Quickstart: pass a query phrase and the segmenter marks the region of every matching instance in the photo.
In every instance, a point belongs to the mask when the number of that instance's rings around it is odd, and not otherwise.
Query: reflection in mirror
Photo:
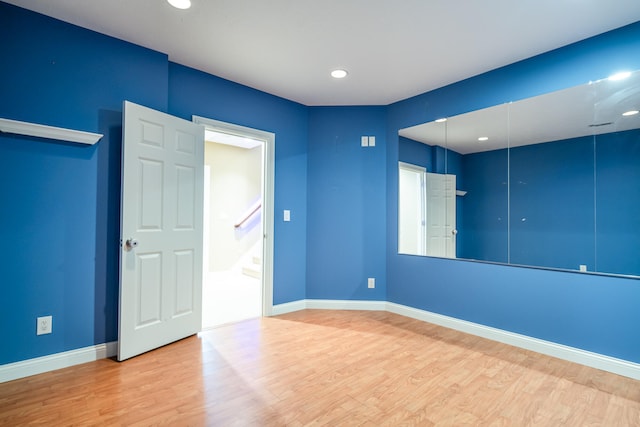
[[[426,168],[415,165],[399,162],[399,178],[398,203],[399,207],[398,222],[398,252],[404,254],[423,255],[427,255],[426,242],[427,237],[426,232],[426,208],[425,199],[426,195],[423,190],[425,187],[424,183],[426,176]]]
[[[625,78],[608,79],[598,82],[596,87],[594,119],[593,123],[598,125],[595,140],[596,176],[595,197],[596,239],[595,271],[640,276],[640,112],[640,72],[635,72]]]
[[[431,130],[431,136],[439,143],[431,146],[404,137],[401,146],[401,161],[404,156],[412,162],[399,162],[399,223],[398,244],[400,253],[456,258],[456,176],[454,172],[459,168],[459,154],[449,153],[446,147],[446,139],[447,125],[446,121],[436,121]],[[416,237],[411,234],[417,231],[420,235]]]
[[[552,268],[601,272],[640,276],[640,121],[640,114],[632,113],[640,109],[640,72],[617,80],[607,79],[544,95],[448,118],[444,132],[442,123],[432,122],[400,130],[399,158],[402,162],[422,166],[427,172],[455,176],[457,189],[455,222],[445,224],[453,236],[455,252],[449,255],[431,255]],[[426,197],[426,224],[430,223],[429,201]]]
[[[450,128],[448,145],[452,151],[460,153],[462,160],[462,166],[458,172],[461,190],[466,191],[465,195],[459,198],[459,220],[460,224],[458,236],[459,248],[457,254],[459,258],[463,258],[497,262],[508,262],[508,151],[509,144],[508,125],[508,104],[502,104],[497,106],[453,117],[449,120]]]
[[[594,127],[590,127],[594,117],[594,85],[585,85],[512,103],[509,109],[509,121],[511,130],[510,169],[510,211],[509,246],[510,262],[514,264],[541,266],[566,269],[593,269],[595,248],[594,233]]]
[[[499,262],[508,262],[507,253],[508,192],[507,165],[508,144],[507,125],[507,105],[499,106],[449,118],[445,121],[437,121],[400,130],[399,158],[402,162],[423,165],[429,172],[446,175],[449,202],[444,204],[445,228],[443,235],[449,235],[448,256]],[[427,209],[427,220],[430,224],[440,217]],[[425,163],[424,157],[434,159]]]

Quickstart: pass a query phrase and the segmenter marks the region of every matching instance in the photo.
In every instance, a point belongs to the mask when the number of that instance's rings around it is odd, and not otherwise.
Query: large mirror
[[[400,253],[465,259],[570,270],[640,276],[640,113],[640,72],[623,74],[572,88],[410,127],[399,131],[399,200],[398,249]]]

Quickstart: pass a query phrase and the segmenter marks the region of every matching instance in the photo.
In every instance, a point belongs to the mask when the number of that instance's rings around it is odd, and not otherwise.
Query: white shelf
[[[38,137],[84,144],[92,145],[99,141],[104,136],[101,134],[93,133],[32,123],[0,118],[0,132]]]

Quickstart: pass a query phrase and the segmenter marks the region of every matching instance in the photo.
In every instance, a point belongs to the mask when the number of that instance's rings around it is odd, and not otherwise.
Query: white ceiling
[[[623,113],[633,110],[640,111],[640,71],[636,71],[626,79],[618,81],[602,80],[510,103],[474,111],[449,118],[444,122],[434,121],[399,130],[399,134],[404,137],[427,144],[445,147],[461,154],[467,154],[575,138],[585,136],[602,134],[640,128],[640,114],[623,117]],[[486,141],[479,141],[478,137],[489,137]]]
[[[192,0],[193,6],[188,10],[177,10],[161,0],[2,0],[7,2],[168,54],[170,60],[276,95],[307,105],[386,105],[579,40],[640,20],[640,1],[634,0],[271,0]],[[328,73],[338,67],[348,69],[349,75],[343,80],[333,80]]]

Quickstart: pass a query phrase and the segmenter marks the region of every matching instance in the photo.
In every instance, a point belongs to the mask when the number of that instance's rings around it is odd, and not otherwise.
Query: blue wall
[[[105,138],[95,146],[46,142],[37,139],[0,134],[0,222],[2,226],[0,252],[0,335],[4,343],[0,348],[0,364],[110,341],[117,339],[117,309],[120,173],[121,106],[124,98],[164,111],[167,105],[167,56],[162,54],[0,3],[0,57],[4,59],[0,72],[0,117],[103,133]],[[53,334],[39,337],[35,335],[35,317],[53,314]]]
[[[640,363],[640,336],[637,329],[640,319],[637,303],[640,299],[640,284],[637,280],[575,273],[541,270],[454,260],[397,255],[397,192],[398,130],[421,123],[573,86],[608,76],[619,70],[640,70],[640,22],[515,64],[513,64],[389,106],[388,111],[387,148],[387,296],[390,301],[534,337]]]
[[[635,130],[598,136],[596,140],[596,156],[597,160],[596,183],[597,214],[596,219],[596,259],[598,271],[613,272],[627,274],[640,275],[640,130]]]
[[[640,191],[640,170],[640,130],[631,130],[519,147],[475,153],[462,156],[449,152],[451,160],[462,159],[459,168],[450,160],[449,171],[457,171],[458,187],[468,191],[466,196],[458,199],[457,219],[458,235],[457,258],[576,270],[583,264],[591,271],[605,272],[630,275],[640,275]],[[426,167],[428,171],[433,171],[431,157],[434,147],[401,137],[399,141],[399,160]],[[509,214],[511,217],[509,234],[507,230]],[[507,186],[509,169],[511,185]]]
[[[457,175],[458,187],[467,191],[466,197],[457,199],[457,258],[576,270],[583,264],[591,271],[605,272],[629,275],[640,275],[640,190],[640,130],[631,130],[519,147],[462,155],[450,151],[448,171]],[[399,137],[399,160],[426,167],[429,172],[445,173],[432,167],[432,156],[436,151],[436,147]],[[507,184],[509,169],[511,175],[509,188]]]
[[[403,137],[399,137],[398,157],[399,161],[423,167],[429,172],[435,172],[435,168],[433,166],[432,157],[433,159],[432,150],[432,146]]]
[[[0,135],[0,219],[3,245],[0,254],[0,365],[117,339],[121,112],[124,99],[188,119],[195,114],[276,133],[274,304],[309,298],[387,300],[634,361],[640,361],[638,336],[640,288],[636,280],[397,255],[397,191],[398,129],[408,126],[578,84],[623,68],[640,69],[640,23],[386,107],[305,107],[168,61],[165,55],[11,6],[0,2],[0,58],[0,117],[105,133],[105,137],[93,147],[40,141],[34,138]],[[35,316],[54,315],[53,334],[35,337]],[[376,135],[377,147],[360,148],[361,135]],[[365,277],[377,277],[377,289],[366,289]],[[291,209],[292,222],[283,223],[281,210]],[[438,151],[430,157],[433,165],[444,164]],[[462,160],[452,158],[451,167],[461,167]]]
[[[593,137],[584,137],[562,141],[518,147],[510,150],[510,243],[510,262],[514,264],[536,265],[577,270],[582,263],[592,270],[595,266],[595,244],[594,158]]]
[[[463,258],[577,270],[580,264],[586,264],[591,270],[595,269],[594,162],[594,141],[591,136],[569,140],[511,148],[507,160],[507,149],[464,155],[462,174],[465,178],[467,194],[462,200],[462,210],[468,213],[464,218],[458,238],[465,242],[464,250],[458,250],[458,257]],[[507,233],[507,218],[511,215],[509,233]],[[508,178],[510,182],[509,192],[507,185]],[[511,178],[506,177],[509,169]]]
[[[465,185],[458,187],[468,192],[461,200],[461,207],[458,211],[468,213],[462,217],[458,216],[459,230],[458,236],[457,256],[461,258],[508,263],[508,218],[509,214],[508,205],[508,150],[495,150],[470,154],[463,156],[463,174]]]
[[[275,196],[274,241],[274,275],[273,304],[279,304],[305,298],[307,206],[307,158],[308,114],[307,107],[177,64],[169,63],[169,113],[188,120],[194,115],[210,118],[275,133]],[[286,209],[291,210],[291,221],[284,223],[282,212]]]
[[[432,146],[425,144],[403,137],[399,137],[399,143],[398,160],[404,162],[424,167],[428,173],[451,174],[456,175],[457,182],[456,183],[458,188],[464,187],[463,161],[464,157],[458,153],[439,146]]]
[[[316,107],[310,109],[309,118],[308,206],[307,251],[307,272],[306,283],[307,299],[339,299],[384,300],[386,296],[386,275],[385,260],[386,252],[385,231],[386,176],[385,107]],[[375,147],[361,147],[361,136],[376,136]],[[367,288],[367,280],[370,276],[376,279],[376,287],[372,289]]]
[[[275,233],[274,304],[305,298],[308,114],[307,107],[171,63],[166,55],[71,25],[0,2],[0,57],[4,58],[0,72],[0,117],[106,134],[96,146],[85,146],[0,134],[0,222],[2,226],[0,253],[0,333],[4,344],[0,348],[0,364],[8,363],[117,340],[117,323],[122,103],[127,100],[188,119],[194,114],[270,131],[276,134],[275,210],[292,209],[292,222],[284,224],[276,214]],[[53,314],[53,334],[35,336],[35,317]]]

